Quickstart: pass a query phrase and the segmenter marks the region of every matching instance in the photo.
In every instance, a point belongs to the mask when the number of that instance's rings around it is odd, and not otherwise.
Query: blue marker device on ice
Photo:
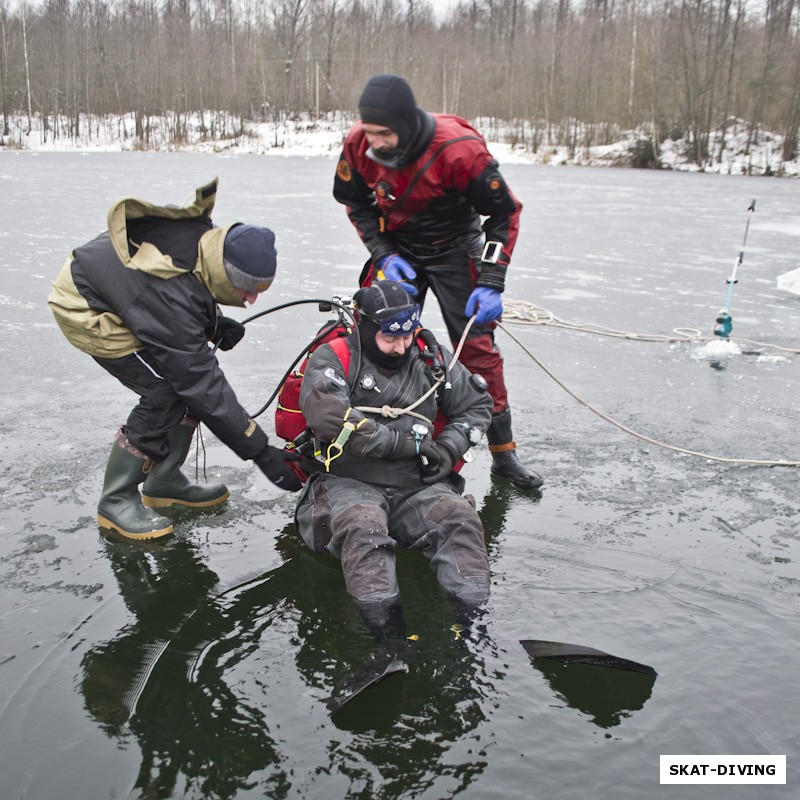
[[[743,261],[744,251],[748,234],[751,215],[755,211],[756,200],[753,199],[748,209],[748,214],[742,247],[735,262],[731,275],[727,280],[728,290],[725,307],[718,313],[714,330],[714,335],[724,338],[728,338],[732,330],[732,318],[730,314],[730,308],[734,285],[737,281],[737,272]]]

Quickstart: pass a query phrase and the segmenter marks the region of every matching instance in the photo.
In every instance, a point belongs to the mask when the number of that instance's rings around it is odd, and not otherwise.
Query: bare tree
[[[352,115],[365,80],[379,72],[395,72],[411,80],[421,106],[462,115],[530,150],[557,143],[574,150],[613,141],[624,129],[645,129],[654,153],[663,137],[686,135],[698,165],[722,153],[742,119],[752,142],[765,127],[783,135],[784,160],[795,156],[800,122],[800,0],[767,0],[762,12],[753,0],[462,0],[446,20],[435,20],[428,0],[44,0],[35,7],[23,0],[13,10],[9,0],[0,0],[0,98],[5,136],[12,112],[24,112],[30,132],[34,113],[41,113],[47,135],[93,135],[86,121],[106,114],[133,115],[133,131],[144,148],[187,138],[189,122],[199,116],[202,135],[212,138],[237,134],[245,119],[262,120],[340,109]],[[165,138],[156,142],[153,123],[157,117]]]
[[[27,15],[28,11],[26,3],[22,2],[20,6],[22,21],[23,54],[24,58],[26,95],[27,101],[27,118],[28,126],[26,134],[30,134],[32,130],[32,105],[31,88],[30,65],[28,50],[28,32]]]
[[[10,40],[10,22],[6,0],[0,0],[0,102],[2,106],[3,123],[2,128],[2,136],[6,137],[10,134],[9,117],[12,107],[12,100],[10,93],[9,64],[12,56]]]

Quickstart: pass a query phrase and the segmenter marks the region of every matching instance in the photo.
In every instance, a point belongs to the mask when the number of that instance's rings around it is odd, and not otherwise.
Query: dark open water
[[[450,610],[420,556],[407,554],[399,561],[409,629],[419,634],[418,656],[407,675],[390,679],[334,724],[323,705],[335,682],[367,657],[371,644],[348,601],[336,562],[304,551],[292,524],[292,500],[206,435],[208,471],[232,487],[231,503],[215,516],[180,516],[172,539],[144,546],[103,539],[93,516],[111,438],[132,402],[126,392],[61,337],[45,304],[49,285],[70,249],[102,230],[108,205],[125,193],[178,204],[215,174],[222,178],[216,220],[262,222],[278,231],[280,278],[255,310],[290,299],[352,291],[364,253],[342,210],[329,196],[334,161],[323,159],[130,154],[60,155],[0,154],[0,327],[4,385],[0,407],[0,798],[427,798],[729,798],[796,797],[800,772],[800,616],[800,486],[797,468],[748,466],[676,454],[622,433],[573,400],[502,332],[519,445],[547,477],[541,498],[518,493],[490,480],[485,451],[464,472],[486,526],[494,576],[492,599],[472,641],[453,640]],[[731,309],[735,336],[800,348],[800,298],[776,291],[775,276],[800,265],[800,185],[796,181],[628,171],[510,166],[503,171],[527,207],[508,297],[537,303],[564,319],[639,332],[669,333],[678,326],[710,331],[742,240],[750,199],[758,200]],[[598,408],[654,440],[731,458],[799,460],[797,354],[746,344],[750,354],[712,358],[700,345],[639,342],[508,323],[507,328],[568,387]],[[286,366],[324,319],[313,306],[260,320],[222,363],[247,406],[259,408]],[[787,786],[659,786],[659,754],[787,754]],[[656,682],[606,670],[533,665],[516,641],[531,638],[583,644],[654,666]]]

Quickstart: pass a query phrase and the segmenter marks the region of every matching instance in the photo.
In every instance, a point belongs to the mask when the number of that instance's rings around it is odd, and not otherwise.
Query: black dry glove
[[[443,481],[448,477],[454,466],[456,459],[447,448],[437,442],[426,439],[420,446],[420,452],[422,479],[422,484],[429,485]]]
[[[386,456],[387,460],[394,461],[413,458],[417,456],[417,443],[415,437],[411,434],[405,434],[399,433],[398,439],[394,447]]]
[[[233,319],[223,316],[218,316],[216,331],[213,341],[222,351],[227,351],[233,348],[243,337],[245,333],[245,326],[241,323]]]
[[[297,462],[301,460],[297,453],[273,446],[269,444],[252,459],[270,481],[282,489],[289,491],[297,491],[302,487],[302,483],[297,475],[291,467],[289,462]]]

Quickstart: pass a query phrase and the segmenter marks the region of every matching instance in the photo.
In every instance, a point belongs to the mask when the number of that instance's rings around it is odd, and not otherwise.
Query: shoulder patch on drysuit
[[[487,192],[488,193],[495,196],[505,193],[505,185],[502,177],[498,172],[488,173],[484,179],[484,185]]]
[[[346,160],[342,159],[338,162],[336,171],[339,178],[345,182],[349,182],[352,178],[352,173],[351,168],[349,164]]]
[[[347,385],[345,380],[343,376],[334,371],[334,369],[328,366],[323,373],[326,378],[328,378],[338,385],[343,386]]]

